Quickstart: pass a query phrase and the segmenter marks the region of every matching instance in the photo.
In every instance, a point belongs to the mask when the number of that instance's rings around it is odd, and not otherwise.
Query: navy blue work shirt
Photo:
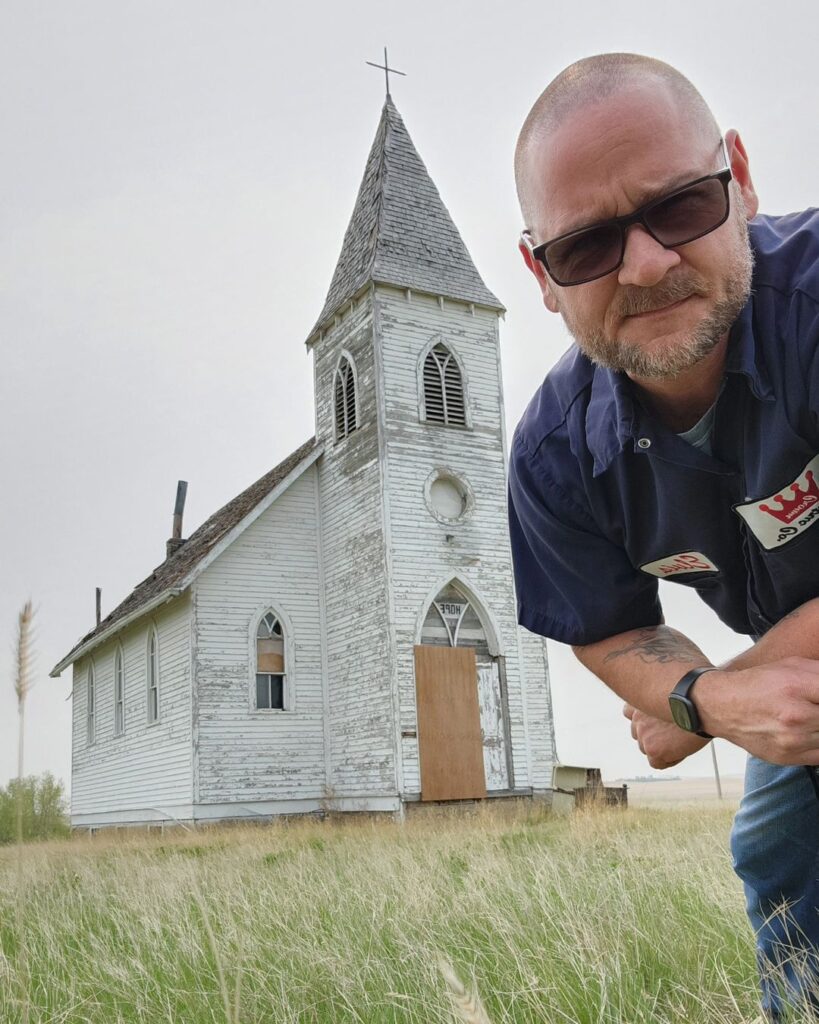
[[[693,588],[729,627],[742,634],[759,635],[796,607],[819,594],[819,209],[781,217],[758,217],[749,225],[755,261],[751,296],[730,331],[723,388],[717,401],[709,455],[683,440],[646,411],[626,376],[596,367],[575,347],[565,354],[537,391],[516,430],[510,456],[510,527],[520,623],[531,631],[577,646],[664,621],[657,588],[661,577]]]

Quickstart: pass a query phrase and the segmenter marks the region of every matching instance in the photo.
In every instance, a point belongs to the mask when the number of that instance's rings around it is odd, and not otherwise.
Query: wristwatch
[[[702,730],[700,718],[696,707],[689,693],[700,676],[706,672],[715,670],[715,666],[702,666],[691,670],[684,675],[676,685],[669,696],[669,705],[674,722],[682,729],[708,739],[713,739],[711,735]]]

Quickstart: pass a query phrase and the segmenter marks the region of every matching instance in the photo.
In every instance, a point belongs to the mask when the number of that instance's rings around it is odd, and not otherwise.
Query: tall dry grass
[[[27,698],[32,685],[32,645],[31,628],[33,616],[33,606],[29,599],[19,613],[16,639],[14,688],[18,706],[18,762],[16,808],[16,874],[15,897],[15,944],[17,965],[17,988],[19,992],[19,1016],[22,1024],[27,1024],[30,1018],[29,973],[26,947],[25,896],[23,873],[23,790],[24,766],[25,710]]]
[[[528,806],[503,814],[494,804],[467,818],[446,815],[412,818],[404,825],[381,821],[299,822],[153,837],[108,835],[26,847],[26,922],[30,977],[22,972],[8,922],[14,887],[11,854],[0,850],[0,1020],[14,1024],[23,1019],[18,996],[23,977],[33,1020],[95,1024],[330,1022],[439,1024],[443,1022],[641,1024],[740,1024],[758,1015],[752,942],[726,846],[731,810],[594,812],[560,820]]]

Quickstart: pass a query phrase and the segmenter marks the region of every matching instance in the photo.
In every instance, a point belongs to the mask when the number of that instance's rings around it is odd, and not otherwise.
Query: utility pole
[[[715,747],[715,742],[712,740],[710,744],[712,756],[715,781],[719,801],[723,799],[721,783]]]

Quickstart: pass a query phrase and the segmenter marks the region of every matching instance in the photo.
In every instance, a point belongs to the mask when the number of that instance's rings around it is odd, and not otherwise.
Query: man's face
[[[671,377],[698,363],[724,336],[748,297],[752,262],[745,217],[754,215],[757,206],[740,143],[736,149],[733,134],[728,141],[737,182],[731,184],[731,213],[726,223],[709,234],[675,249],[665,249],[638,224],[628,228],[624,261],[619,269],[592,282],[566,288],[556,285],[538,263],[532,267],[540,282],[547,308],[560,312],[580,348],[595,362],[627,373],[635,379]],[[553,133],[531,149],[527,170],[533,213],[530,229],[536,244],[581,227],[626,214],[682,184],[721,169],[724,161],[717,134],[687,121],[678,103],[664,87],[656,84],[630,86],[595,105],[584,107]]]

